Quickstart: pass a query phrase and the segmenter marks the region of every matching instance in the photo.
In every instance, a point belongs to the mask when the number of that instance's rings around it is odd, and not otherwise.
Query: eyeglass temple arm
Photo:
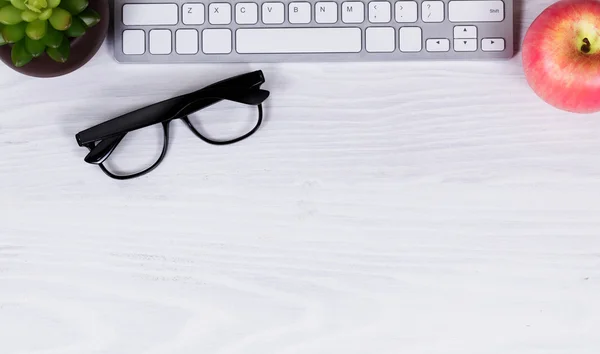
[[[76,135],[76,140],[81,147],[99,140],[126,134],[128,132],[159,123],[172,118],[174,112],[185,103],[188,95],[184,95],[157,103],[137,110],[123,115],[82,131]]]
[[[99,164],[105,161],[110,155],[125,136],[125,134],[123,134],[102,140],[98,145],[91,147],[89,152],[84,159],[85,162],[92,164]]]
[[[245,92],[237,93],[223,93],[197,99],[190,102],[177,113],[178,118],[190,115],[198,111],[208,107],[222,100],[228,100],[244,104],[253,105],[258,105],[264,102],[270,95],[269,91],[268,91],[257,88]]]

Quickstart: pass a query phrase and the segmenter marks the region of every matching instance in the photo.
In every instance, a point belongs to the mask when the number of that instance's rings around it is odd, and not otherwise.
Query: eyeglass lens
[[[213,142],[228,142],[246,135],[250,132],[257,126],[259,117],[256,106],[242,104],[227,100],[223,100],[213,105],[195,113],[187,116],[193,130],[194,130],[204,138]]]

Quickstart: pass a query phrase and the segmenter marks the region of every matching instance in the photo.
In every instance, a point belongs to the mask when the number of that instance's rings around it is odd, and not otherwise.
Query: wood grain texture
[[[26,78],[0,66],[0,354],[92,354],[235,354],[400,353],[423,354],[597,354],[600,349],[600,115],[577,116],[555,110],[537,99],[524,81],[519,54],[506,62],[463,62],[141,66],[116,64],[107,45],[84,69],[62,78],[43,80]],[[266,108],[267,122],[258,134],[241,144],[219,148],[198,142],[182,124],[174,123],[168,157],[156,171],[141,179],[116,183],[82,161],[86,151],[78,147],[73,136],[79,131],[121,113],[253,69],[263,69],[271,95]],[[552,0],[520,1],[517,15],[521,38],[528,25]],[[143,141],[140,149],[153,153],[156,147]]]

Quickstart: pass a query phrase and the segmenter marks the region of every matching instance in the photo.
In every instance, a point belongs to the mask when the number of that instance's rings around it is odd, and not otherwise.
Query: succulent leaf
[[[39,18],[39,14],[36,13],[29,10],[26,10],[21,13],[21,17],[24,21],[29,22],[31,22],[36,20]]]
[[[53,9],[51,8],[47,8],[46,10],[42,11],[39,15],[39,19],[42,20],[48,20],[52,14],[53,13]]]
[[[90,8],[88,8],[81,12],[78,16],[85,24],[88,28],[90,28],[94,26],[100,22],[100,16],[97,12]]]
[[[21,10],[20,10],[15,7],[11,5],[6,5],[0,9],[0,23],[7,25],[13,25],[22,22],[21,14]]]
[[[7,25],[2,28],[2,35],[5,40],[9,43],[14,43],[18,42],[25,37],[25,31],[27,23],[22,22],[14,25]]]
[[[61,63],[63,63],[67,61],[69,57],[70,53],[70,42],[67,40],[63,40],[60,46],[56,48],[50,48],[52,47],[47,48],[46,52],[49,56],[51,58],[55,61]]]
[[[28,52],[31,53],[34,58],[41,56],[44,52],[46,48],[46,46],[42,41],[38,40],[34,40],[26,36],[25,41],[25,46]]]
[[[62,42],[64,37],[63,33],[56,30],[51,26],[47,26],[47,29],[46,34],[41,40],[45,45],[52,48],[56,48],[59,47]]]
[[[48,7],[48,5],[47,0],[24,0],[25,2],[25,6],[30,10],[37,13],[40,13]],[[10,0],[13,1],[20,1],[18,0]]]
[[[10,0],[10,3],[16,8],[20,10],[24,10],[27,8],[25,4],[25,0]]]
[[[66,10],[72,14],[72,15],[76,15],[80,13],[88,7],[88,0],[61,0],[60,7]]]
[[[11,59],[13,63],[16,67],[21,67],[27,64],[33,59],[33,55],[26,50],[24,41],[19,41],[13,45],[11,52]]]
[[[34,40],[38,40],[44,37],[46,33],[47,29],[47,21],[37,20],[34,21],[29,23],[26,28],[26,33],[28,37]]]
[[[53,11],[49,19],[50,24],[58,31],[64,31],[69,28],[72,22],[72,15],[67,11],[57,6]]]
[[[65,34],[69,37],[79,37],[83,35],[86,31],[87,29],[85,23],[81,19],[77,17],[73,17],[71,26],[65,31]]]
[[[5,25],[0,24],[0,46],[2,46],[8,43],[4,38],[2,34],[2,30],[4,26]]]
[[[61,0],[47,0],[48,2],[48,7],[51,8],[56,8],[61,2]]]

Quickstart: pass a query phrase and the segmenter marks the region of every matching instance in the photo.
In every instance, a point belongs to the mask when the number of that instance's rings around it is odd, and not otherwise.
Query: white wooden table
[[[40,80],[22,76],[0,66],[0,353],[106,354],[218,353],[297,354],[320,353],[598,354],[600,345],[600,114],[581,116],[561,112],[540,101],[525,83],[519,53],[510,61],[473,63],[461,62],[146,66],[119,65],[112,59],[108,43],[82,70],[61,78]],[[257,135],[235,146],[217,147],[201,143],[180,122],[172,124],[170,152],[162,165],[144,178],[121,182],[108,179],[98,168],[82,162],[86,151],[76,145],[75,133],[131,109],[195,89],[227,77],[256,69],[263,69],[271,95],[266,105],[266,123]],[[520,35],[551,0],[521,0],[517,16]],[[143,141],[138,150],[154,153],[156,146]]]

